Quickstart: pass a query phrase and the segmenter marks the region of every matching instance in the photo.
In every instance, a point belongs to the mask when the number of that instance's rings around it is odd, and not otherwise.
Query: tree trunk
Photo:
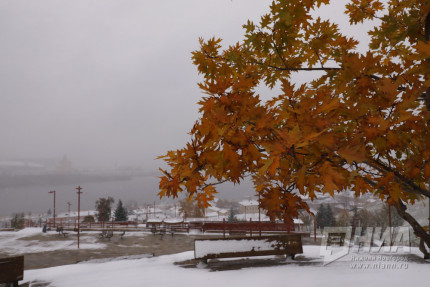
[[[428,41],[430,40],[430,13],[426,15],[424,31],[425,33],[425,40]],[[430,112],[430,86],[426,91],[425,96],[424,94],[424,99],[426,106],[428,112]],[[430,59],[426,59],[427,63],[428,61],[429,63]]]
[[[394,204],[395,207],[399,215],[411,225],[414,231],[414,234],[420,238],[420,243],[419,247],[420,251],[424,253],[424,259],[430,259],[430,254],[426,249],[424,245],[424,242],[430,249],[430,236],[420,224],[407,212],[406,211],[406,206],[399,199],[399,202]]]

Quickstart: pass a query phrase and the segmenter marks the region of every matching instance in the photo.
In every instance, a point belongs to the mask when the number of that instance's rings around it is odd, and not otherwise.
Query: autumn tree
[[[303,223],[307,230],[311,230],[311,224],[313,224],[314,219],[312,215],[306,212],[301,212],[299,216],[299,220],[300,218],[303,222]]]
[[[250,177],[260,198],[260,204],[272,219],[276,217],[289,221],[299,215],[299,210],[310,211],[302,196],[314,199],[322,193],[332,195],[348,189],[354,191],[356,196],[371,193],[395,208],[400,216],[411,225],[415,233],[429,248],[430,236],[423,227],[408,211],[408,205],[430,198],[429,182],[430,176],[430,42],[430,4],[425,0],[397,0],[384,3],[378,0],[352,0],[344,7],[351,26],[372,19],[376,25],[368,34],[371,40],[366,52],[357,51],[358,40],[342,34],[334,22],[316,16],[321,4],[328,4],[330,0],[278,0],[273,2],[268,13],[257,23],[249,21],[244,25],[245,33],[243,40],[228,47],[222,47],[220,39],[200,40],[200,49],[192,53],[192,60],[203,77],[198,87],[206,94],[200,101],[200,115],[190,132],[191,139],[184,148],[168,152],[163,158],[169,165],[160,182],[160,196],[175,196],[184,191],[206,208],[216,192],[216,184],[228,181],[238,184],[246,177]],[[305,73],[318,71],[314,79],[297,87],[291,80],[293,73]],[[262,85],[275,90],[278,94],[267,101],[262,101],[258,92]],[[427,258],[429,254],[425,248],[420,248]]]
[[[351,225],[351,219],[352,219],[350,214],[348,210],[341,210],[337,216],[336,223],[337,227],[338,226],[346,227]]]
[[[114,199],[111,197],[107,197],[109,198],[100,198],[96,201],[95,206],[97,213],[97,220],[100,222],[105,221],[109,221],[111,217],[112,209],[112,204],[114,203]]]
[[[179,205],[180,205],[179,211],[183,216],[184,218],[188,218],[192,217],[197,218],[203,217],[203,211],[201,206],[200,206],[194,201],[186,199],[183,199],[179,201]]]
[[[11,218],[10,223],[11,227],[15,229],[23,229],[24,227],[25,217],[24,213],[14,213]]]
[[[377,226],[378,227],[382,227],[384,230],[387,225],[385,224],[386,220],[384,220],[387,215],[382,218],[382,219],[384,223],[383,225],[377,225],[376,222],[375,213],[370,211],[366,209],[361,209],[357,212],[357,216],[359,221],[359,226],[364,227],[373,227]]]
[[[82,222],[87,223],[94,223],[95,221],[95,220],[94,216],[90,215],[87,215],[83,218]]]

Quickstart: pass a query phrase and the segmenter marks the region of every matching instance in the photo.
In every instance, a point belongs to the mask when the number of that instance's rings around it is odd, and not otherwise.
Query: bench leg
[[[208,263],[208,259],[200,259],[199,263],[200,261],[200,264],[204,264],[207,265]]]
[[[5,286],[8,287],[18,287],[19,285],[18,286],[18,281],[13,281],[15,282],[6,283]]]

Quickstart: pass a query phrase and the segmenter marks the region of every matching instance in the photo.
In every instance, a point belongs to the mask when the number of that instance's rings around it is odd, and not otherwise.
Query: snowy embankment
[[[273,287],[298,286],[328,286],[332,287],[375,286],[403,286],[426,285],[430,280],[430,263],[419,260],[400,262],[396,259],[409,258],[406,254],[393,254],[393,257],[352,253],[335,261],[323,267],[323,260],[320,256],[320,246],[305,246],[303,248],[304,253],[297,256],[297,261],[287,260],[289,264],[269,267],[254,267],[228,271],[212,272],[210,268],[184,268],[173,263],[195,258],[193,251],[170,255],[147,258],[122,259],[114,261],[101,262],[102,260],[42,269],[25,270],[23,282],[49,282],[51,286],[62,287],[123,286],[128,287],[139,286],[155,286],[164,287],[173,286],[202,287],[239,286],[254,287],[269,286]],[[9,255],[57,250],[76,249],[76,240],[58,237],[58,240],[43,240],[46,235],[52,239],[52,235],[41,234],[40,228],[29,228],[16,232],[0,232],[0,251]],[[108,247],[103,243],[98,243],[94,236],[87,236],[82,236],[81,249],[102,249]],[[416,248],[412,248],[412,253],[422,256]],[[364,258],[368,261],[359,261]]]
[[[181,286],[194,287],[244,286],[248,287],[257,286],[283,287],[288,286],[375,286],[417,286],[430,281],[430,265],[426,263],[408,262],[407,268],[399,269],[368,269],[352,267],[350,262],[340,261],[326,266],[318,265],[309,265],[301,266],[295,263],[279,266],[246,268],[238,270],[215,272],[211,272],[209,268],[183,268],[173,263],[193,258],[193,251],[182,253],[157,257],[128,260],[113,261],[102,263],[85,263],[42,269],[25,271],[24,282],[33,281],[51,282],[51,286],[61,287],[120,286],[148,286],[173,287]],[[319,246],[304,246],[304,256],[315,262],[321,260],[318,258]]]
[[[58,250],[75,250],[77,245],[75,237],[66,238],[58,237],[58,240],[31,240],[31,236],[40,236],[45,237],[48,239],[52,239],[53,233],[42,233],[40,228],[26,228],[19,231],[8,231],[0,233],[0,251],[12,255],[17,254],[34,253]],[[80,249],[102,249],[106,248],[106,244],[98,243],[96,238],[93,236],[88,236],[82,235],[80,239],[81,240]]]

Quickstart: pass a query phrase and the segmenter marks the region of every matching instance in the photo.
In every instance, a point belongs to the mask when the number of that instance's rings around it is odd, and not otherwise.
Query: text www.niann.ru
[[[351,263],[350,266],[351,269],[362,270],[370,269],[387,270],[404,270],[408,269],[408,263],[379,263],[373,262],[375,263]]]

